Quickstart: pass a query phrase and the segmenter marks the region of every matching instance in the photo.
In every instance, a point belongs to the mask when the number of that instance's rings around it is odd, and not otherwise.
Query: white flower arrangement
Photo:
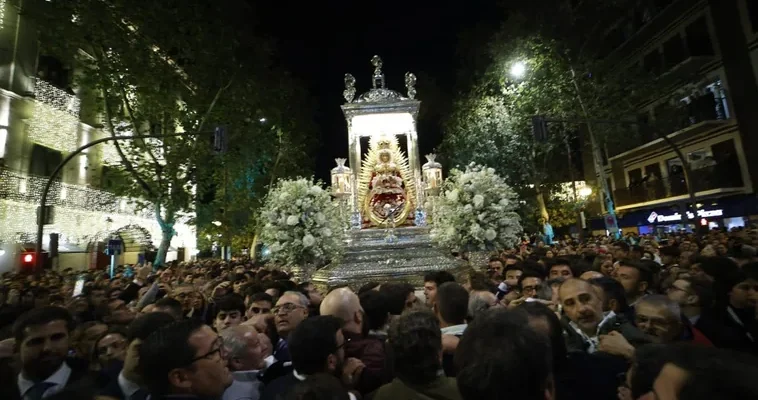
[[[268,246],[271,258],[274,262],[291,267],[321,266],[339,256],[343,245],[341,236],[334,232],[341,232],[338,205],[333,202],[329,192],[324,190],[310,179],[299,178],[291,180],[281,179],[266,197],[261,213],[261,220],[264,224],[261,233],[261,241]]]
[[[435,200],[431,234],[434,241],[444,247],[461,251],[478,251],[504,249],[515,246],[519,241],[519,235],[522,231],[519,215],[515,211],[518,203],[516,194],[494,170],[473,163],[467,166],[465,173],[455,168],[443,184],[441,196]]]

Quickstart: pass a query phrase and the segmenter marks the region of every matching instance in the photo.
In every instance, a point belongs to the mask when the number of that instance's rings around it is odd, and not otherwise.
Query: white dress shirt
[[[122,371],[118,376],[117,380],[120,388],[126,399],[130,399],[141,387],[139,385],[131,381],[123,375]]]
[[[48,397],[62,390],[66,385],[70,377],[72,370],[64,361],[56,372],[55,372],[47,378],[42,381],[52,384],[44,393],[42,397]],[[40,382],[35,382],[24,377],[22,372],[18,374],[17,383],[22,399],[33,386]]]
[[[455,325],[447,327],[441,328],[441,334],[446,335],[452,335],[459,336],[463,334],[467,326],[467,324],[458,324],[460,325]]]
[[[236,371],[232,372],[233,382],[225,391],[222,397],[222,400],[258,400],[260,396],[261,383],[258,379],[259,370],[251,370],[247,371]]]

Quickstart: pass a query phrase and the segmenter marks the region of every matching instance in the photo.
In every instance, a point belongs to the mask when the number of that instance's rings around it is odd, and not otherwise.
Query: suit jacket
[[[371,400],[460,400],[461,396],[458,390],[455,378],[445,377],[438,377],[436,380],[426,385],[409,385],[396,378],[391,382],[378,389],[373,396]]]
[[[92,385],[93,383],[89,373],[87,362],[72,358],[65,361],[71,369],[71,373],[64,387],[66,389],[77,384],[88,385]],[[17,382],[17,373],[8,381],[3,380],[3,384],[0,385],[0,399],[5,400],[21,400],[22,398]]]
[[[288,375],[292,375],[293,368],[291,363],[287,362],[277,361],[259,374],[258,379],[263,385],[265,389],[265,387],[277,380]]]
[[[385,349],[385,341],[373,336],[363,336],[348,332],[343,332],[345,336],[349,340],[345,346],[345,358],[353,357],[359,359],[365,366],[358,382],[356,388],[360,393],[365,394],[372,392],[391,380],[386,367],[386,361],[387,355]]]
[[[293,373],[290,373],[277,379],[266,386],[264,388],[261,395],[260,400],[285,400],[287,396],[294,386],[300,381],[295,377]]]

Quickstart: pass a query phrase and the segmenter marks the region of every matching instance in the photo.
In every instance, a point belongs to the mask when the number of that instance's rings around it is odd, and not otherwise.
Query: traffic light
[[[36,268],[35,256],[35,252],[25,252],[21,254],[21,271],[32,271]]]

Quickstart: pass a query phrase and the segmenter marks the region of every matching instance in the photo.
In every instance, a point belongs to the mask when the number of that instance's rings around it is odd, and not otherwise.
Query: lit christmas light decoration
[[[37,78],[35,82],[33,115],[28,126],[28,135],[31,141],[50,148],[64,152],[74,151],[78,147],[79,115],[81,102],[77,97],[62,90],[41,79]]]
[[[78,118],[80,111],[81,102],[74,94],[70,94],[63,90],[58,88],[47,82],[39,78],[35,78],[35,86],[34,95],[37,102],[43,103],[55,109],[69,114]]]
[[[0,0],[0,30],[4,29],[5,27],[5,23],[4,25],[6,13],[7,0]]]
[[[79,123],[78,118],[64,112],[55,109],[43,103],[36,102],[34,105],[34,115],[28,125],[28,135],[31,141],[52,149],[58,150],[64,152],[71,152],[77,149],[78,145],[77,135]]]
[[[63,235],[61,241],[82,245],[99,232],[115,230],[128,225],[138,225],[147,229],[157,241],[161,236],[161,230],[151,209],[138,209],[136,202],[115,196],[111,193],[87,187],[56,182],[52,187],[47,204],[54,206],[54,224],[45,226],[45,235],[55,232]],[[26,176],[0,168],[0,222],[0,242],[34,242],[37,223],[36,214],[41,194],[47,179],[42,177]],[[172,241],[172,246],[196,248],[195,230],[186,223],[191,219],[189,215],[181,215],[174,228],[178,234]]]

